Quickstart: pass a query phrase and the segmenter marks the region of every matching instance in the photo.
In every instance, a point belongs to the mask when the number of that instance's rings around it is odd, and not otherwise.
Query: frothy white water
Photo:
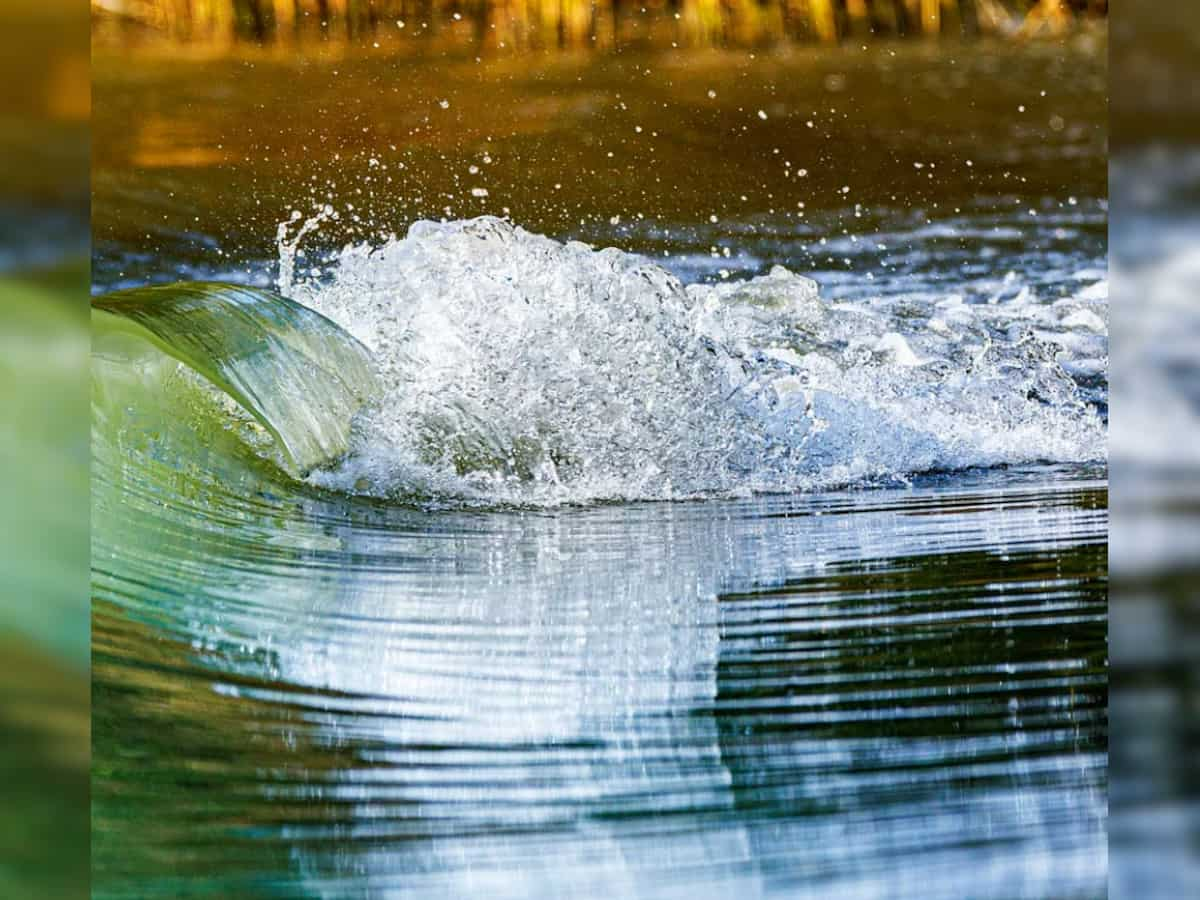
[[[283,244],[282,291],[339,323],[375,354],[384,386],[383,399],[359,421],[353,451],[337,469],[312,476],[328,487],[386,496],[426,496],[487,503],[546,503],[807,489],[927,471],[1031,462],[1096,460],[1105,457],[1104,425],[1084,400],[1073,377],[1104,377],[1107,354],[1106,297],[1101,287],[1049,305],[1022,294],[990,305],[968,305],[959,298],[841,304],[820,299],[815,282],[779,267],[750,281],[687,285],[641,256],[543,238],[496,218],[442,223],[421,222],[381,247],[348,246],[321,277],[293,281],[294,244]]]

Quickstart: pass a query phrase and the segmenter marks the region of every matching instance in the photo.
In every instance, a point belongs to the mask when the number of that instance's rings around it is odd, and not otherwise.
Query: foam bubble
[[[1067,303],[1043,304],[1024,295],[996,304],[967,304],[958,299],[831,303],[821,299],[814,281],[780,267],[753,280],[683,286],[671,273],[636,255],[550,240],[494,217],[444,223],[417,222],[404,239],[345,248],[320,280],[280,283],[285,292],[337,322],[372,350],[385,388],[381,401],[358,421],[353,451],[338,468],[312,476],[327,487],[392,497],[413,495],[485,503],[549,503],[813,489],[865,479],[900,478],[918,472],[1043,461],[1085,461],[1105,458],[1104,425],[1067,370],[1105,368],[1107,338],[1102,298],[1086,291]]]

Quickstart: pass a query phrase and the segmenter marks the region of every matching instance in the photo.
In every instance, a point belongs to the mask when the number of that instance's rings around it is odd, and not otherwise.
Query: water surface
[[[142,498],[96,508],[106,522],[95,547],[95,859],[102,896],[170,895],[202,885],[219,895],[544,896],[771,896],[1099,896],[1105,884],[1106,756],[1105,496],[1102,482],[1042,473],[865,493],[518,514],[436,514],[258,498],[256,515],[231,498],[204,521]]]
[[[397,384],[427,385],[417,399],[473,398],[485,414],[450,419],[450,437],[493,438],[498,457],[460,452],[420,460],[454,476],[410,487],[405,422],[354,418],[350,462],[331,471],[273,451],[269,432],[322,423],[284,378],[269,403],[215,397],[202,376],[269,372],[273,355],[313,345],[267,316],[262,346],[227,339],[135,346],[99,312],[93,386],[93,865],[96,896],[675,897],[1101,897],[1107,881],[1107,488],[1103,442],[1107,379],[1103,59],[1085,47],[883,47],[864,51],[419,61],[338,52],[299,62],[267,55],[97,65],[96,292],[196,277],[277,287],[328,316],[338,353],[356,336]],[[800,334],[787,317],[749,315],[747,331],[700,329],[671,273],[731,321],[752,306],[739,283],[778,264],[815,281],[823,322]],[[552,312],[607,309],[676,303],[635,345],[657,349],[626,367],[580,364]],[[697,394],[725,377],[702,349],[769,382],[805,374],[786,349],[824,368],[817,438],[794,432],[796,408]],[[667,267],[522,238],[507,257],[457,239],[469,224],[423,225],[416,239],[396,240],[417,217],[453,220],[489,212],[551,237],[620,247]],[[379,296],[427,314],[453,309],[447,328],[470,350],[431,357],[464,365],[444,379],[417,364],[436,330],[413,326],[396,342]],[[722,402],[742,418],[732,455],[712,475],[681,454]],[[544,365],[509,350],[493,318],[545,302],[547,317],[511,329],[559,355]],[[525,460],[518,409],[565,427]],[[613,421],[641,429],[631,446],[587,447]],[[793,278],[777,294],[807,310],[808,283]],[[677,407],[647,405],[642,385],[663,386]],[[318,228],[296,241],[297,229],[328,204]],[[519,262],[547,258],[536,279]],[[581,350],[607,347],[593,328]],[[695,360],[695,382],[673,378]]]

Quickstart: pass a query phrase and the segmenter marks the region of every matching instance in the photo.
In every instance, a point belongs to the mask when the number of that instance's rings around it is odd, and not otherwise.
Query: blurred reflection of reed
[[[91,0],[93,22],[102,40],[155,37],[181,42],[228,43],[239,41],[282,43],[312,38],[353,42],[388,36],[499,50],[606,47],[643,43],[676,46],[757,46],[789,41],[834,42],[878,36],[926,36],[1000,33],[1020,37],[1063,33],[1081,21],[1105,17],[1108,0],[647,0],[641,3],[630,0]]]

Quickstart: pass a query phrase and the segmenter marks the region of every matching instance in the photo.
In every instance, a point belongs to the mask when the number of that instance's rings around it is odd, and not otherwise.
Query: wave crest
[[[327,487],[392,497],[416,495],[488,502],[538,503],[606,499],[660,499],[716,493],[793,490],[928,471],[1031,462],[1099,460],[1104,456],[1104,424],[1078,382],[1079,372],[1103,374],[1107,350],[1103,298],[1087,294],[1046,305],[1022,296],[998,305],[970,305],[953,296],[919,303],[842,304],[821,300],[815,282],[780,267],[749,281],[687,285],[643,257],[540,237],[500,219],[488,217],[447,223],[415,222],[405,239],[345,248],[321,278],[280,280],[285,293],[334,321],[372,350],[383,386],[380,401],[361,416],[352,452],[336,467],[310,476]]]

